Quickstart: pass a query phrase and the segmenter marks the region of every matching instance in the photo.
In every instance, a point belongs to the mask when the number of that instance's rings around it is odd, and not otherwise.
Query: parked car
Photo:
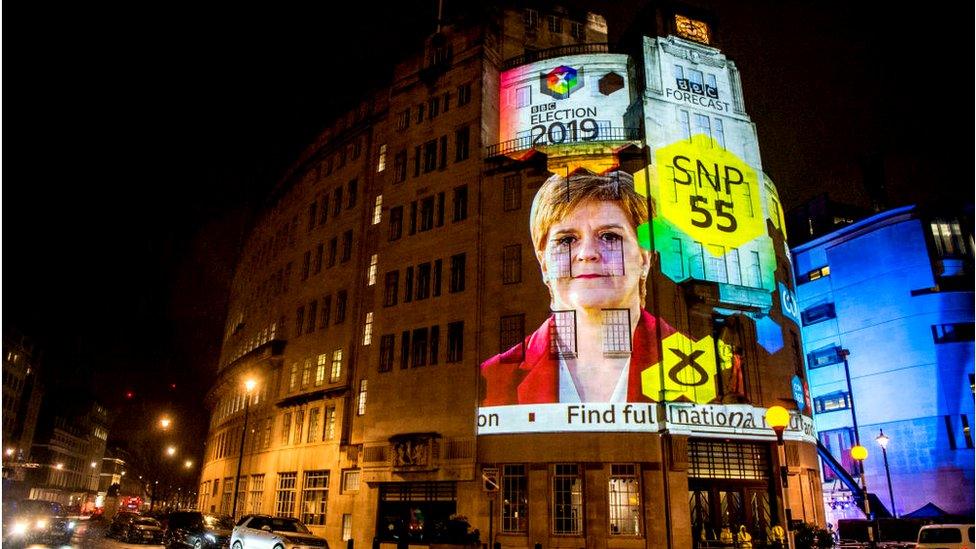
[[[119,511],[112,519],[106,532],[106,537],[115,538],[119,538],[122,532],[128,528],[128,525],[131,521],[140,516],[138,513],[126,511]]]
[[[305,525],[298,518],[284,517],[272,517],[268,515],[244,515],[234,528],[231,538],[231,549],[308,549],[328,548],[328,543],[324,538],[313,535]]]
[[[916,549],[957,549],[972,548],[974,544],[974,536],[976,528],[973,524],[934,524],[923,526],[919,531]]]
[[[230,539],[234,524],[231,518],[193,511],[183,511],[170,514],[163,542],[166,547],[172,549],[190,547],[194,549],[213,549],[230,547]]]
[[[60,544],[69,544],[76,524],[70,520],[61,504],[53,501],[37,500],[20,500],[9,505],[4,509],[3,518],[3,545],[13,547],[37,543]]]
[[[128,543],[142,543],[161,544],[162,542],[164,528],[160,522],[155,518],[144,516],[136,516],[126,524],[120,533],[119,540]]]

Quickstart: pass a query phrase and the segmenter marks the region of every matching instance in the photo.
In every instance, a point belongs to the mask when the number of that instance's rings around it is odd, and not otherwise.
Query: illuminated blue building
[[[973,515],[974,465],[973,435],[974,389],[973,235],[971,215],[939,217],[913,205],[880,213],[796,247],[793,252],[810,390],[820,442],[855,478],[860,475],[848,453],[856,438],[854,424],[869,455],[864,464],[868,489],[890,510],[891,506],[882,452],[876,440],[882,430],[890,439],[887,450],[895,512],[899,517],[931,502],[949,512]],[[851,494],[825,461],[823,489],[828,520],[859,517],[850,499]]]

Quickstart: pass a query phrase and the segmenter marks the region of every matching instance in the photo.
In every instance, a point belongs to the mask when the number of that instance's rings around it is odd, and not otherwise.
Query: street
[[[70,546],[42,545],[31,545],[30,548],[42,548],[55,547],[62,548],[66,547],[90,549],[91,548],[103,549],[140,548],[162,548],[162,545],[152,545],[125,543],[105,537],[105,532],[107,528],[107,523],[99,521],[91,522],[86,520],[80,522],[71,541]]]

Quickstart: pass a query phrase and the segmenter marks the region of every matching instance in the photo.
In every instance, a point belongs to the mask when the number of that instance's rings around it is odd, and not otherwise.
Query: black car
[[[234,525],[231,517],[225,517],[193,511],[183,511],[170,514],[168,523],[163,542],[167,548],[173,549],[190,547],[196,549],[212,549],[229,547],[229,539]]]
[[[106,532],[106,537],[110,537],[119,538],[123,532],[128,528],[130,522],[141,515],[137,513],[125,511],[119,511],[113,518]]]
[[[138,516],[128,521],[119,534],[119,540],[128,543],[144,543],[161,544],[163,539],[163,528],[161,523],[155,518],[144,516]]]
[[[71,521],[60,503],[42,500],[23,500],[9,504],[4,510],[3,545],[13,547],[38,543],[57,544],[69,544],[73,534],[75,523]]]

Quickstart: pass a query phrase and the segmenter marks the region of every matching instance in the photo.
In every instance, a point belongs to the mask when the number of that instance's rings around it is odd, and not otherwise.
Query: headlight
[[[204,535],[204,538],[210,542],[211,543],[216,543],[216,537],[212,534],[208,533]]]
[[[46,519],[38,519],[35,524],[35,528],[38,529],[42,529],[46,528],[48,523]]]
[[[67,525],[67,528],[70,530],[75,528],[76,524],[74,521],[69,521]]]
[[[12,530],[14,535],[22,535],[26,533],[28,529],[28,523],[25,521],[19,521],[14,524]]]

